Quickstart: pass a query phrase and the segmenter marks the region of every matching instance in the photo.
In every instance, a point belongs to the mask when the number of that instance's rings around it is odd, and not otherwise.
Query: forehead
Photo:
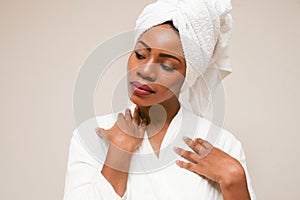
[[[182,45],[181,44],[179,35],[171,26],[167,24],[162,24],[164,25],[159,25],[151,28],[148,30],[143,34],[141,36],[138,40],[142,41],[147,44],[150,48],[157,49],[160,51],[170,52],[174,54],[178,54],[178,55],[183,57]]]

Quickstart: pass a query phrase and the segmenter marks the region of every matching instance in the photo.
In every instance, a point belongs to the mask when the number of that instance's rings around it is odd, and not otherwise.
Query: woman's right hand
[[[120,150],[121,150],[132,153],[140,146],[143,140],[144,135],[146,127],[147,124],[145,119],[141,120],[140,119],[139,113],[138,111],[138,107],[136,107],[133,115],[133,117],[129,108],[126,109],[125,114],[119,113],[118,116],[117,120],[113,127],[107,130],[97,127],[95,130],[98,135],[102,138],[107,140],[111,146],[112,145]]]
[[[135,108],[133,116],[131,114],[130,110],[126,108],[125,115],[119,113],[117,120],[113,127],[105,131],[103,128],[96,128],[95,130],[98,135],[109,142],[109,146],[105,162],[102,168],[101,172],[104,177],[108,180],[120,197],[122,196],[126,190],[128,175],[129,170],[132,156],[135,151],[141,144],[143,140],[144,135],[146,126],[146,121],[144,120],[141,121],[139,115],[138,108]]]

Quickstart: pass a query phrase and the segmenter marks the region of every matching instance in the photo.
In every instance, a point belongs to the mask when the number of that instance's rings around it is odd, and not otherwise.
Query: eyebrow
[[[181,63],[182,63],[180,59],[172,55],[164,53],[159,53],[160,58],[161,57],[165,57],[172,58],[177,60]],[[145,43],[144,42],[139,40],[138,42],[140,42],[150,53],[152,49],[150,48],[152,47],[150,47]]]
[[[159,53],[159,56],[162,57],[167,57],[172,58],[178,60],[181,64],[181,61],[176,57],[172,55],[163,53]]]
[[[150,52],[151,52],[151,48],[145,43],[142,41],[137,41],[139,42],[144,46],[145,46],[146,49]]]

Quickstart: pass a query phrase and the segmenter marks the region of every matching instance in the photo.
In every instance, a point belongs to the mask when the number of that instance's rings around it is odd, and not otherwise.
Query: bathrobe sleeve
[[[256,200],[256,196],[255,194],[252,186],[250,174],[249,174],[247,166],[246,157],[244,149],[240,141],[232,134],[227,130],[226,129],[222,129],[222,133],[217,145],[215,146],[223,150],[230,155],[235,158],[240,162],[244,169],[246,176],[248,189],[251,199],[252,200]]]
[[[251,199],[252,200],[256,200],[256,196],[253,189],[251,181],[250,175],[247,168],[246,159],[245,153],[243,148],[240,142],[240,158],[239,160],[244,169],[246,175],[247,181],[248,189]]]
[[[114,189],[101,173],[101,170],[103,165],[93,158],[85,149],[81,142],[77,131],[75,130],[73,133],[70,144],[65,185],[64,196],[63,200],[127,200],[128,198],[127,189],[125,193],[122,198],[116,193]]]

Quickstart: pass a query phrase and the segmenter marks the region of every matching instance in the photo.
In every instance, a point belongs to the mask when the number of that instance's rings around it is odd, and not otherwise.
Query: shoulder
[[[78,142],[76,143],[81,143],[81,145],[86,145],[90,147],[96,145],[100,139],[98,135],[96,134],[95,129],[95,128],[100,127],[106,129],[108,129],[112,127],[116,121],[116,116],[117,118],[118,113],[109,113],[111,114],[100,115],[93,117],[90,118],[78,124],[74,130],[73,131],[72,138],[71,140]]]
[[[90,147],[93,143],[95,145],[99,139],[99,137],[95,132],[95,128],[100,127],[104,129],[109,129],[114,125],[117,120],[118,114],[120,113],[124,113],[125,109],[124,110],[116,111],[108,114],[98,115],[87,119],[83,121],[78,123],[76,127],[73,131],[73,133],[72,137],[76,140],[89,145]],[[134,107],[132,104],[129,108],[133,111]]]
[[[106,129],[112,128],[110,127],[114,125],[115,121],[116,123],[117,116],[119,112],[114,112],[116,113],[112,113],[101,115],[95,116],[87,119],[77,124],[75,130],[74,128],[73,134],[78,134],[78,132],[82,131],[86,132],[87,131],[94,131],[96,127],[100,127]]]
[[[117,120],[118,115],[119,113],[123,113],[124,115],[126,107],[123,110],[115,111],[111,113],[100,115],[95,116],[88,119],[79,123],[77,127],[77,129],[80,129],[88,127],[94,127],[96,124],[98,128],[99,127],[106,129],[108,129],[112,127]],[[134,109],[134,105],[131,105],[128,107],[133,113]]]
[[[106,153],[108,146],[107,142],[99,137],[95,131],[95,128],[100,127],[105,129],[109,129],[115,123],[118,113],[110,113],[112,114],[101,115],[90,118],[80,123],[73,131],[70,144],[70,159],[75,161],[79,160],[83,160],[87,163],[92,163],[93,166],[97,166],[97,164],[102,163],[106,157]]]

